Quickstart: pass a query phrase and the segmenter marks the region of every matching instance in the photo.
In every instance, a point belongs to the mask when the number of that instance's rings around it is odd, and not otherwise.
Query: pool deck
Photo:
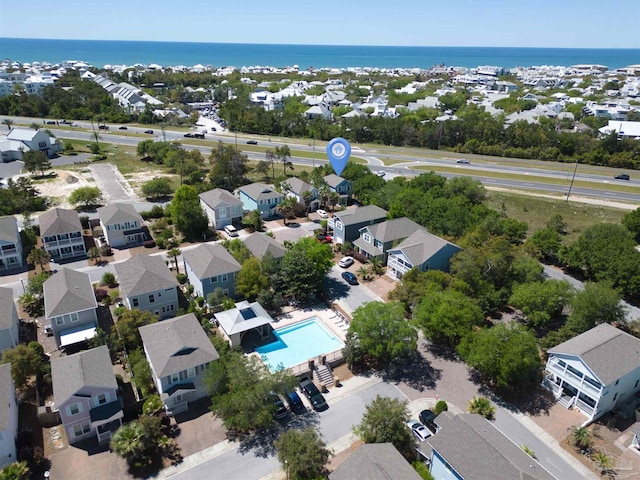
[[[334,311],[322,303],[318,303],[307,309],[303,309],[293,310],[280,315],[274,318],[274,322],[271,323],[272,328],[277,329],[287,326],[315,317],[337,337],[343,342],[346,340],[346,324],[338,317]]]

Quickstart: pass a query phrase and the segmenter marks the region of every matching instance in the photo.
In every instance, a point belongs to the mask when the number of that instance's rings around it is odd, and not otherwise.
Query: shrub
[[[495,408],[489,399],[485,397],[480,396],[478,397],[474,397],[469,402],[467,409],[470,413],[475,413],[483,416],[488,420],[493,420],[495,413]]]
[[[111,256],[112,254],[112,250],[110,246],[108,245],[102,245],[99,250],[100,256]]]
[[[192,285],[188,285],[187,288],[187,292],[189,295],[193,294],[194,290],[194,286]]]
[[[163,408],[163,403],[159,395],[156,394],[151,396],[144,402],[143,407],[143,415],[154,415],[161,412]]]
[[[115,285],[116,285],[116,280],[115,275],[111,272],[106,272],[103,276],[102,275],[101,284],[104,285],[111,287]]]
[[[182,273],[178,273],[176,276],[177,279],[180,284],[182,284],[186,283],[187,279],[187,275]]]
[[[104,297],[108,297],[108,291],[105,289],[101,289],[99,288],[94,290],[95,297],[97,302],[101,302],[106,298]]]
[[[444,411],[448,411],[448,407],[447,403],[443,400],[438,400],[435,406],[435,414],[438,415]]]
[[[129,309],[125,308],[127,307],[121,306],[114,309],[114,314],[116,317],[120,317],[123,314]]]

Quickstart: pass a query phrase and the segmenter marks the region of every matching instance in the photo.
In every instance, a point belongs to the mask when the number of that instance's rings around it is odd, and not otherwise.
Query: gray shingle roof
[[[272,256],[276,259],[282,258],[285,255],[286,249],[271,237],[261,232],[255,232],[244,239],[244,243],[255,258],[262,259],[267,252],[270,252]]]
[[[199,194],[199,198],[210,207],[214,209],[222,205],[230,206],[237,205],[242,205],[242,202],[231,194],[231,193],[223,189],[217,188]]]
[[[438,416],[438,424],[442,427],[437,435],[431,436],[427,441],[451,466],[464,480],[510,479],[533,480],[551,480],[555,478],[540,465],[484,418],[475,414],[454,415],[446,412]]]
[[[13,216],[5,216],[0,218],[0,241],[11,243],[18,243],[19,239],[17,227],[17,219]]]
[[[43,287],[44,291],[45,317],[50,318],[69,313],[82,311],[98,307],[91,282],[89,278],[88,274],[65,268],[61,268],[58,272],[54,274],[44,282]]]
[[[338,186],[346,179],[335,174],[330,174],[323,177],[324,180],[330,187],[335,189]]]
[[[377,444],[363,444],[345,460],[334,472],[329,475],[329,480],[421,480],[420,476],[391,443],[381,443]]]
[[[308,183],[296,177],[292,177],[287,179],[285,183],[289,186],[288,190],[297,195],[301,197],[305,191],[313,192],[314,188]]]
[[[201,244],[195,248],[184,252],[183,257],[184,261],[190,266],[197,278],[202,279],[239,271],[241,266],[223,246],[218,244]]]
[[[114,264],[115,271],[119,281],[123,297],[129,297],[166,289],[177,287],[178,283],[176,279],[160,256],[152,256],[144,254],[138,254],[123,262]]]
[[[189,314],[140,327],[139,331],[146,351],[155,373],[159,378],[219,359],[219,355],[193,313]]]
[[[334,216],[340,220],[345,225],[351,225],[369,221],[372,221],[386,218],[388,212],[385,210],[375,205],[368,205],[366,206],[358,207],[354,209],[347,210],[336,213]]]
[[[138,212],[137,212],[132,204],[124,203],[115,203],[96,209],[101,222],[105,225],[127,222],[128,221],[139,221],[142,225],[142,218]]]
[[[5,287],[0,287],[0,330],[10,328],[13,326],[14,318],[17,318],[16,308],[13,297],[13,290]]]
[[[237,303],[232,309],[217,313],[214,316],[228,336],[239,333],[265,325],[269,324],[274,320],[258,302],[249,303],[248,301],[242,301]]]
[[[283,194],[281,194],[265,184],[257,182],[259,183],[254,183],[240,187],[239,190],[246,194],[250,198],[254,200],[263,200],[275,198],[283,198]]]
[[[419,230],[424,229],[419,224],[405,217],[401,217],[360,228],[360,233],[367,229],[368,229],[375,240],[376,239],[385,242],[407,238],[413,233]]]
[[[82,231],[82,227],[80,222],[78,213],[74,210],[58,208],[55,208],[44,213],[39,216],[40,235],[42,236],[53,235],[72,232]]]
[[[95,348],[70,355],[52,359],[51,364],[51,369],[55,406],[60,406],[73,395],[84,387],[103,387],[116,389],[117,385],[107,345]]]
[[[5,430],[8,426],[9,405],[15,402],[14,397],[15,391],[11,375],[11,364],[7,363],[5,364],[0,364],[0,431]]]
[[[603,384],[607,385],[634,370],[640,365],[640,339],[622,331],[607,323],[603,323],[579,335],[548,350],[548,354],[565,354],[579,356],[593,372]]]
[[[432,257],[445,246],[450,245],[460,248],[444,239],[432,234],[421,228],[408,237],[395,248],[392,250],[401,250],[414,267],[420,265]]]

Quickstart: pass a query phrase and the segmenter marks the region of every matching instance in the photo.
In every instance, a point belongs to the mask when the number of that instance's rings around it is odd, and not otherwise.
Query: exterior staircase
[[[332,371],[328,364],[321,364],[316,366],[313,372],[314,382],[322,386],[327,387],[334,385],[334,379]]]

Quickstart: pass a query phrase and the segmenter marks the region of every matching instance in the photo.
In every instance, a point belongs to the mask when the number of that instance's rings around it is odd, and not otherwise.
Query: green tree
[[[542,327],[559,318],[565,307],[571,301],[574,291],[570,284],[565,281],[551,280],[547,280],[542,282],[530,282],[517,285],[513,288],[513,292],[510,299],[510,303],[515,307],[521,310],[529,323],[535,327]]]
[[[29,383],[31,377],[37,375],[40,370],[42,363],[42,357],[36,350],[23,344],[20,344],[12,349],[6,350],[2,353],[2,363],[11,363],[11,375],[16,388],[20,390],[25,388]]]
[[[168,456],[174,457],[179,449],[176,444],[163,433],[162,421],[160,417],[143,415],[136,420],[120,427],[114,434],[111,440],[110,447],[115,453],[125,459],[131,468],[143,470],[151,466],[160,465],[163,457]]]
[[[269,280],[267,276],[262,273],[260,261],[254,257],[250,257],[242,263],[242,266],[237,275],[236,282],[237,291],[247,299],[253,302],[261,291],[268,289],[269,285]]]
[[[100,191],[97,187],[90,187],[80,187],[75,190],[70,194],[69,198],[69,202],[75,205],[81,205],[86,208],[98,204],[102,199],[102,195]]]
[[[193,187],[188,185],[183,185],[177,189],[169,206],[169,209],[174,226],[188,238],[193,239],[200,239],[205,237],[208,227],[208,219],[200,204],[197,190]]]
[[[232,191],[243,184],[247,170],[248,157],[238,152],[236,148],[232,145],[225,145],[220,141],[217,146],[213,148],[209,159],[212,167],[210,177],[213,187],[223,188],[227,190]]]
[[[424,297],[414,311],[413,317],[416,325],[421,328],[427,337],[438,343],[442,343],[452,346],[456,346],[462,338],[468,334],[474,326],[480,326],[485,319],[482,311],[473,300],[462,293],[452,290],[440,292]]]
[[[99,248],[95,247],[93,247],[88,250],[87,255],[89,259],[93,259],[97,266],[100,256],[101,258],[101,253]]]
[[[51,256],[47,251],[42,248],[33,248],[27,256],[27,261],[35,266],[40,266],[41,271],[44,271],[44,266],[50,262]]]
[[[133,381],[141,393],[142,397],[147,397],[153,392],[154,386],[151,368],[143,351],[142,348],[139,347],[134,350],[130,351],[128,359],[132,375]]]
[[[43,295],[43,285],[46,280],[51,276],[51,272],[44,271],[30,277],[26,287],[26,293],[37,295]]]
[[[592,435],[587,427],[572,426],[568,429],[570,433],[569,438],[570,443],[574,446],[580,449],[588,449],[592,445],[593,441]]]
[[[148,198],[155,198],[168,196],[173,193],[173,189],[170,181],[166,178],[160,177],[156,177],[144,183],[141,188],[142,193]]]
[[[357,435],[366,443],[391,443],[407,458],[416,458],[413,449],[413,436],[405,423],[410,419],[406,401],[385,397],[377,396],[367,407],[360,423],[353,427],[353,432]]]
[[[571,311],[566,325],[577,335],[586,331],[601,323],[617,324],[625,322],[626,310],[622,303],[620,294],[612,287],[610,282],[586,282],[582,291],[578,291],[573,298],[570,305]]]
[[[158,316],[148,311],[144,311],[137,309],[130,310],[126,310],[117,320],[115,325],[117,334],[122,342],[123,346],[129,350],[133,350],[142,346],[142,341],[138,329],[141,327],[158,321]]]
[[[488,420],[492,420],[495,415],[495,407],[488,398],[481,396],[477,397],[473,397],[473,399],[469,401],[467,408],[467,412],[478,414],[484,417]]]
[[[438,400],[436,403],[434,412],[435,412],[436,416],[445,411],[448,411],[448,407],[447,403],[443,400]]]
[[[179,257],[182,253],[180,249],[176,248],[171,248],[167,253],[168,256],[173,259],[176,273],[179,273],[178,260],[178,255]]]
[[[554,228],[545,228],[536,231],[526,242],[525,247],[529,253],[540,261],[553,263],[557,261],[557,256],[562,244],[562,237]]]
[[[101,280],[101,284],[107,286],[112,287],[116,285],[117,285],[117,283],[115,275],[111,272],[105,272],[102,277]]]
[[[283,165],[283,176],[287,176],[286,175],[287,168],[293,170],[293,165],[291,161],[291,153],[290,149],[288,145],[281,145],[283,146],[276,147],[274,152],[275,156]]]
[[[260,213],[258,210],[253,210],[248,213],[242,220],[243,225],[253,232],[261,232],[264,227],[264,222]]]
[[[640,208],[638,208],[625,214],[622,219],[622,223],[634,236],[636,242],[640,244]]]
[[[471,332],[463,338],[458,347],[458,351],[465,362],[498,387],[520,389],[537,381],[542,367],[535,336],[523,327],[517,324],[513,323],[509,325],[499,324],[492,327]]]
[[[39,171],[43,177],[45,170],[51,169],[51,163],[49,159],[45,153],[41,151],[29,150],[23,153],[22,160],[24,163],[24,168],[28,171],[34,174]]]
[[[246,260],[252,257],[252,253],[246,246],[242,240],[235,238],[237,239],[226,240],[221,243],[227,251],[231,254],[238,263],[242,265]]]
[[[7,126],[8,130],[11,130],[11,127],[14,123],[15,122],[11,119],[7,118],[3,120],[2,123]]]
[[[31,472],[26,461],[21,461],[12,463],[4,467],[0,471],[0,480],[28,480],[31,476]]]
[[[376,361],[385,364],[396,358],[417,351],[417,332],[413,326],[404,319],[404,307],[398,302],[387,303],[381,302],[369,302],[355,309],[349,328],[349,333],[353,334],[357,342],[357,347],[363,354]]]
[[[279,206],[278,204],[278,209],[282,216],[284,221],[284,225],[286,225],[287,218],[290,218],[294,216],[297,208],[297,202],[295,198],[291,197],[285,197],[285,198]]]
[[[303,430],[297,430],[295,429],[287,430],[280,435],[279,439],[274,442],[278,458],[287,477],[293,480],[313,480],[322,478],[325,471],[325,466],[331,454],[317,431],[310,427]]]

